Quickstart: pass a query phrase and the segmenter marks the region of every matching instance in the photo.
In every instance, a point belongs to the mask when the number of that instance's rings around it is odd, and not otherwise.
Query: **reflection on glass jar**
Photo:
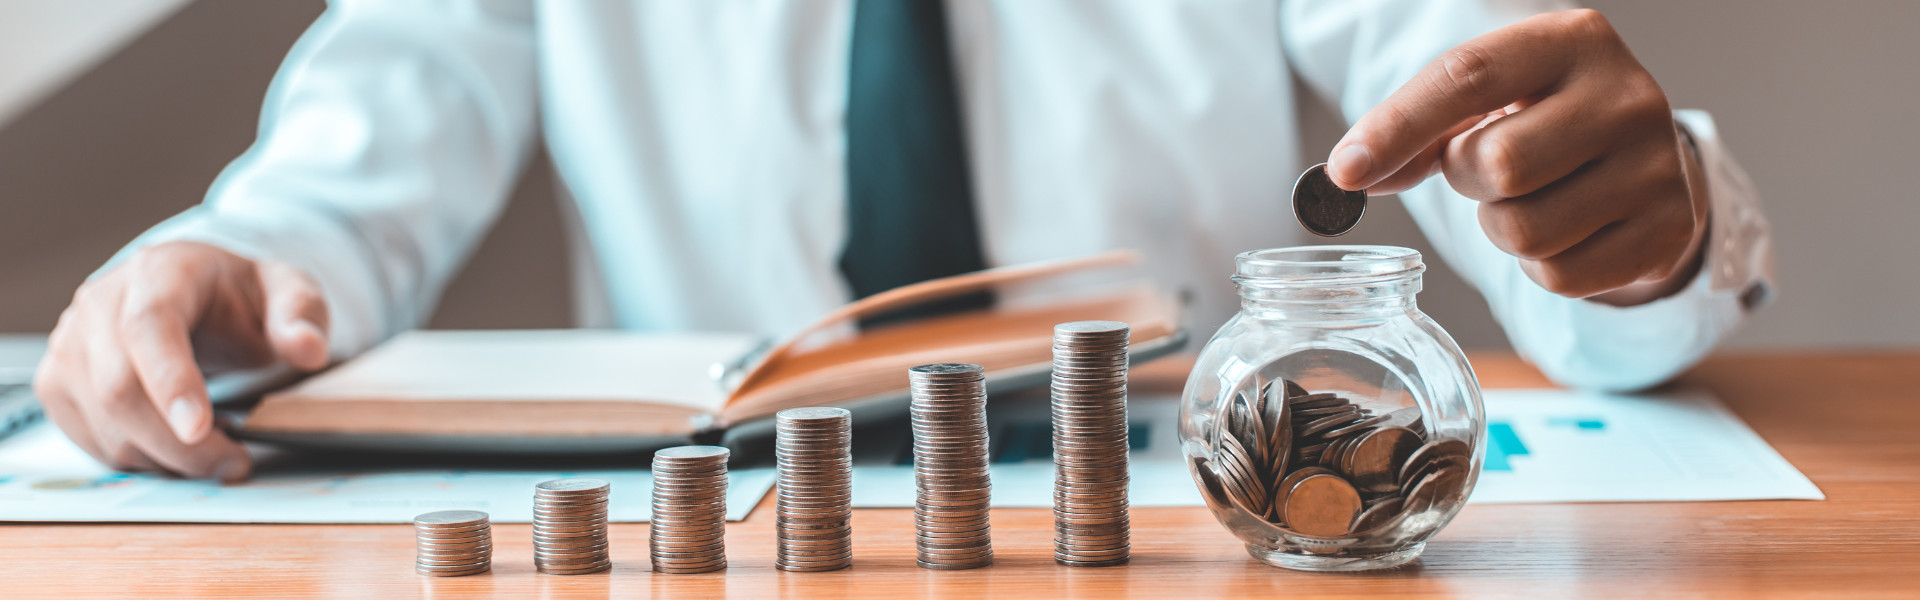
[[[1406,248],[1370,246],[1316,246],[1246,252],[1235,258],[1242,310],[1216,333],[1203,350],[1184,390],[1179,423],[1183,454],[1213,514],[1262,561],[1287,568],[1333,571],[1387,568],[1411,561],[1464,504],[1479,473],[1485,424],[1479,388],[1467,361],[1453,339],[1415,306],[1424,267],[1420,253]]]

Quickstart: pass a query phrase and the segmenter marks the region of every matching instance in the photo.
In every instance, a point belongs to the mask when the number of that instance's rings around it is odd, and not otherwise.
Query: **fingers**
[[[83,411],[111,466],[125,470],[163,470],[189,477],[236,481],[250,474],[250,460],[242,446],[212,429],[210,405],[180,315],[196,312],[201,307],[185,306],[191,295],[168,289],[191,277],[173,278],[150,271],[137,283],[129,285],[118,315],[87,331],[88,368]],[[182,410],[194,420],[192,435],[182,435]]]
[[[1496,247],[1508,254],[1524,259],[1543,259],[1563,252],[1577,245],[1608,225],[1628,219],[1639,205],[1635,198],[1614,196],[1613,178],[1632,176],[1621,160],[1594,164],[1585,169],[1534,193],[1479,205],[1478,215],[1482,228]]]
[[[71,382],[84,381],[84,356],[80,353],[84,345],[74,340],[77,329],[73,322],[78,311],[70,306],[62,314],[49,340],[48,349],[37,369],[33,382],[35,395],[48,419],[61,428],[71,441],[99,462],[113,466],[103,448],[95,438],[84,414],[75,403],[69,388]]]
[[[51,419],[77,444],[99,461],[121,470],[166,470],[186,476],[238,480],[250,475],[251,463],[244,447],[215,429],[196,350],[200,346],[232,350],[243,355],[270,358],[272,353],[264,321],[268,303],[255,263],[215,247],[176,241],[142,250],[131,260],[81,287],[51,337],[49,351],[36,377],[35,388]],[[318,314],[299,281],[283,285],[283,313],[317,321],[312,330],[285,336],[294,348],[319,347],[296,358],[311,364],[315,353],[324,362],[323,312]],[[274,275],[276,281],[294,281],[287,275]]]
[[[160,265],[143,269],[144,276],[131,281],[116,324],[119,339],[106,341],[122,352],[140,386],[143,395],[151,401],[179,441],[190,444],[199,442],[212,429],[212,413],[204,379],[199,369],[189,337],[197,316],[205,310],[203,294],[197,290],[207,285],[190,271],[175,265]],[[118,368],[113,364],[123,360],[119,352],[114,352],[95,362],[99,368]]]
[[[1465,120],[1473,119],[1524,98],[1545,95],[1569,75],[1580,57],[1574,49],[1581,47],[1567,38],[1567,32],[1594,28],[1584,22],[1606,23],[1592,11],[1568,11],[1539,15],[1459,45],[1435,60],[1379,105],[1362,116],[1335,147],[1329,159],[1328,173],[1336,185],[1349,190],[1367,189],[1402,169],[1416,156]]]
[[[1430,144],[1405,165],[1387,177],[1367,188],[1368,192],[1373,195],[1397,194],[1420,184],[1440,170],[1442,165],[1442,157],[1447,148],[1449,139],[1496,117],[1490,115],[1484,120],[1464,120],[1446,135]]]
[[[135,443],[124,421],[124,415],[139,412],[149,413],[154,412],[117,341],[116,332],[111,326],[96,326],[77,332],[85,340],[82,348],[85,379],[74,382],[71,387],[79,397],[78,405],[98,450],[95,456],[110,467],[124,471],[159,471],[164,469],[143,453]],[[104,311],[95,311],[94,320],[109,325],[109,319],[97,316]]]
[[[136,449],[160,468],[189,477],[198,478],[213,478],[227,483],[246,479],[251,473],[251,460],[244,447],[224,434],[216,431],[211,432],[192,443],[183,442],[159,413],[152,410],[149,402],[124,401],[117,403],[124,409],[115,420]]]
[[[1523,259],[1519,262],[1524,272],[1545,290],[1567,297],[1585,298],[1617,289],[1645,279],[1652,273],[1667,273],[1672,267],[1666,253],[1644,252],[1647,246],[1670,246],[1674,243],[1670,236],[1664,236],[1652,228],[1636,227],[1628,221],[1610,224],[1570,249],[1543,259]],[[1683,248],[1687,239],[1681,238],[1678,243]]]
[[[1694,219],[1686,202],[1650,201],[1635,204],[1626,218],[1608,223],[1566,249],[1554,253],[1538,252],[1539,258],[1521,258],[1520,264],[1529,277],[1548,291],[1567,297],[1586,298],[1642,282],[1666,279],[1683,266],[1673,257],[1685,255],[1695,236]],[[1483,211],[1506,203],[1482,204]]]
[[[1484,201],[1498,201],[1534,193],[1640,138],[1646,127],[1672,128],[1664,94],[1652,85],[1652,91],[1616,89],[1607,93],[1582,93],[1571,90],[1544,99],[1450,138],[1441,165],[1450,185],[1465,196]]]
[[[314,370],[326,366],[328,359],[328,343],[329,319],[324,297],[318,285],[302,271],[280,263],[264,262],[259,265],[259,277],[267,303],[265,328],[276,354],[293,367],[303,370]]]

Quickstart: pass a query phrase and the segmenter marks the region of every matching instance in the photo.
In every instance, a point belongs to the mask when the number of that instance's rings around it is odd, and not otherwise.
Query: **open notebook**
[[[1133,253],[1115,252],[1087,258],[992,269],[902,287],[851,303],[778,345],[769,346],[748,335],[725,333],[645,333],[602,330],[481,331],[419,331],[402,334],[365,354],[285,390],[267,395],[236,432],[248,439],[314,446],[501,452],[604,452],[645,449],[692,441],[717,441],[730,429],[755,430],[784,408],[824,405],[849,406],[858,418],[904,412],[909,366],[938,362],[972,362],[987,368],[990,392],[1044,382],[1050,370],[1052,326],[1072,320],[1115,320],[1130,323],[1135,362],[1171,353],[1184,344],[1178,301],[1168,292],[1140,282],[1044,305],[999,307],[853,332],[859,318],[960,294],[1125,266],[1138,262]]]

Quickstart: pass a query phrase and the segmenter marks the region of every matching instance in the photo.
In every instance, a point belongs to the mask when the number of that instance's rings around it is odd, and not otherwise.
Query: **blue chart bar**
[[[1603,430],[1605,427],[1605,422],[1597,417],[1555,417],[1548,420],[1548,424],[1554,426],[1570,427],[1585,430]]]
[[[1488,443],[1483,470],[1512,471],[1509,456],[1525,455],[1530,452],[1509,423],[1501,422],[1489,422],[1488,427]]]

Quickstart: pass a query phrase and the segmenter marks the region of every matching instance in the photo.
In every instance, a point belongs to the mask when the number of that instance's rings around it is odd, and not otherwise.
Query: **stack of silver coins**
[[[1052,427],[1055,468],[1054,504],[1056,561],[1062,565],[1092,567],[1121,565],[1128,562],[1130,546],[1127,400],[1126,385],[1129,362],[1129,327],[1124,323],[1109,321],[1083,321],[1060,324],[1055,329],[1053,349],[1052,400]]]
[[[548,481],[536,485],[532,521],[535,566],[539,572],[560,575],[574,575],[601,572],[611,567],[607,530],[610,484],[600,479],[571,478]]]
[[[652,565],[655,572],[680,574],[703,573],[725,569],[727,565],[724,542],[725,531],[728,449],[714,446],[681,446],[657,451],[652,462],[653,486],[650,543]]]
[[[489,516],[486,512],[467,510],[450,510],[425,513],[415,518],[417,550],[416,572],[426,576],[447,577],[479,574],[489,570],[492,549]]]
[[[970,569],[991,565],[993,558],[989,521],[990,486],[984,369],[976,364],[927,364],[910,369],[911,415],[917,495],[915,518],[917,529],[918,564],[923,568],[949,570]]]
[[[777,479],[776,517],[777,553],[775,568],[788,571],[828,571],[842,569],[852,565],[851,513],[851,413],[843,408],[819,407],[782,410],[776,414],[776,457]]]

